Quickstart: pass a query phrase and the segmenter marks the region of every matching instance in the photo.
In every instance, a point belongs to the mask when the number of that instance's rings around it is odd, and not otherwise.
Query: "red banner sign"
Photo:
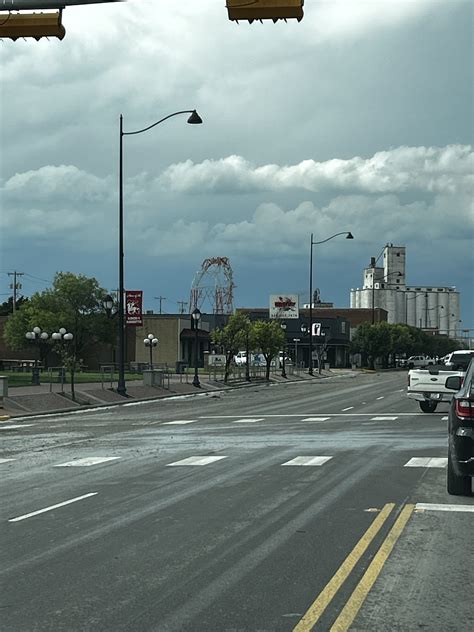
[[[125,324],[128,326],[143,326],[142,309],[142,305],[143,291],[125,291]]]

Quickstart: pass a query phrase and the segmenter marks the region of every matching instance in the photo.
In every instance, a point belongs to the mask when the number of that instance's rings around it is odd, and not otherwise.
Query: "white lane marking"
[[[379,417],[374,417],[370,419],[373,421],[392,421],[397,419],[397,417],[395,416],[377,416]]]
[[[264,414],[261,419],[280,418],[300,418],[310,413],[300,413],[298,414]],[[207,416],[200,416],[200,419],[231,419],[240,418],[241,415],[212,415]],[[420,412],[395,412],[396,416],[412,417],[416,417],[418,416],[426,418],[426,413]],[[354,417],[358,416],[365,417],[369,416],[369,413],[348,413],[342,416],[340,412],[330,412],[327,414],[348,417]],[[343,410],[348,410],[354,407],[350,407]]]
[[[164,422],[163,425],[184,425],[196,422],[198,420],[174,420],[176,421]]]
[[[354,408],[355,407],[352,406],[342,409],[342,413],[343,412],[350,410]]]
[[[202,465],[206,465],[218,461],[222,459],[227,458],[226,456],[192,456],[194,457],[189,457],[179,461],[168,464],[166,466],[178,466],[197,465],[201,466]]]
[[[334,457],[330,456],[299,456],[294,458],[289,461],[282,464],[282,466],[318,466],[322,465]]]
[[[13,424],[8,426],[4,425],[0,426],[0,430],[11,430],[16,429],[30,427],[34,425],[32,424]]]
[[[87,458],[78,459],[64,463],[53,466],[55,467],[87,467],[110,461],[118,459],[122,457],[85,457]]]
[[[302,421],[325,421],[330,419],[330,417],[309,417],[302,419]]]
[[[17,459],[13,458],[0,458],[0,464],[3,463],[14,461]]]
[[[56,504],[37,511],[26,514],[9,520],[9,522],[16,522],[38,515],[75,502],[94,496],[98,494],[98,492],[93,492]]]
[[[416,503],[415,510],[438,511],[463,512],[470,512],[474,513],[474,505],[462,505],[442,504],[420,503]]]
[[[439,468],[443,468],[447,467],[447,463],[448,459],[443,457],[412,457],[403,467],[424,467]]]
[[[233,423],[253,423],[265,420],[262,418],[244,418],[235,420],[234,421]]]
[[[384,396],[380,396],[380,397],[375,398],[378,400],[384,399]]]
[[[442,416],[442,421],[447,421],[448,420],[448,416],[444,416],[443,418]]]

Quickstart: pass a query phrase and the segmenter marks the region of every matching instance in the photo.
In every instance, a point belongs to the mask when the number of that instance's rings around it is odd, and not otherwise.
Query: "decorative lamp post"
[[[305,337],[306,337],[308,333],[308,327],[306,323],[302,323],[300,327],[300,330],[304,338]],[[304,359],[304,353],[303,355],[303,361]],[[304,361],[302,364],[304,365]]]
[[[250,352],[249,343],[250,327],[250,323],[248,323],[245,330],[246,350],[245,376],[245,380],[249,382],[251,381],[250,376]]]
[[[199,326],[199,322],[201,318],[201,314],[200,310],[196,307],[193,311],[191,315],[194,323],[195,335],[195,345],[194,370],[193,386],[199,388],[201,387],[199,379],[198,370],[198,347],[199,343],[198,336]]]
[[[58,332],[52,332],[51,339],[56,342],[63,341],[67,343],[73,340],[74,337],[72,333],[68,333],[66,329],[62,327]],[[71,372],[71,391],[73,399],[75,398],[74,387],[74,367]],[[66,369],[64,365],[61,369],[61,374],[62,386],[66,379]],[[73,361],[75,364],[75,357],[73,357]],[[64,357],[63,360],[64,363]]]
[[[118,250],[119,264],[119,303],[118,310],[119,318],[118,371],[118,382],[117,391],[121,396],[126,396],[125,371],[125,330],[124,307],[124,222],[123,185],[123,137],[127,135],[135,135],[143,133],[172,117],[183,114],[191,114],[186,121],[190,124],[201,124],[202,120],[195,110],[187,110],[173,113],[142,129],[130,132],[123,132],[123,115],[120,115],[119,124],[119,246]]]
[[[281,375],[283,378],[287,378],[287,376],[285,366],[286,345],[286,332],[287,326],[285,322],[280,323],[281,330],[282,329],[285,336],[285,339],[283,343],[283,351],[282,370]]]
[[[42,331],[40,327],[36,326],[31,331],[26,333],[25,336],[27,339],[38,344],[39,351],[41,357],[41,344],[46,342],[50,335],[46,332]],[[35,365],[32,369],[32,385],[40,385],[40,369],[38,365],[38,360],[39,359],[35,358]]]
[[[339,232],[321,241],[313,241],[313,233],[311,233],[310,246],[309,295],[310,300],[309,305],[309,370],[309,374],[313,376],[313,360],[312,356],[313,346],[313,321],[312,316],[313,294],[313,246],[325,243],[341,235],[345,235],[347,239],[354,239],[352,233],[347,231]]]
[[[153,348],[157,347],[158,343],[158,339],[152,334],[151,333],[146,336],[148,337],[143,340],[145,347],[149,347],[149,367],[151,371],[153,368],[153,360],[152,356],[153,352]]]

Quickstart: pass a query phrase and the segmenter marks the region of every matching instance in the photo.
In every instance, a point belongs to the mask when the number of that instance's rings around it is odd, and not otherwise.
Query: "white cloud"
[[[160,178],[162,186],[173,191],[199,193],[207,192],[220,193],[230,193],[265,191],[276,191],[289,188],[300,188],[315,192],[329,189],[361,191],[370,193],[399,192],[418,190],[432,193],[441,192],[457,193],[461,191],[471,191],[474,183],[474,154],[470,146],[453,145],[446,147],[401,147],[377,153],[367,159],[357,157],[347,160],[334,159],[323,162],[305,160],[294,166],[267,165],[256,167],[240,156],[231,156],[218,160],[206,160],[199,164],[188,161],[170,166]]]

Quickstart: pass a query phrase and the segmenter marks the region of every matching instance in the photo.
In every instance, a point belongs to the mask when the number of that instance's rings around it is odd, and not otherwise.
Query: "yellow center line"
[[[396,505],[393,503],[387,503],[347,557],[334,575],[303,616],[292,632],[308,632],[312,629],[323,613],[339,589],[352,571],[355,566],[383,525],[391,512]]]
[[[331,628],[330,632],[346,632],[352,623],[380,573],[385,563],[392,551],[399,537],[403,531],[414,509],[414,504],[408,504],[403,509],[395,523],[357,586],[346,604]]]

